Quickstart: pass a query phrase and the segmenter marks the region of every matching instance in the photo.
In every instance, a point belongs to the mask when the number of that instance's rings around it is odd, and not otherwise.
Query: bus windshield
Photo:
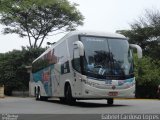
[[[92,77],[100,79],[120,79],[120,80],[129,78],[133,77],[133,61],[132,52],[129,47],[128,41],[126,39],[112,38],[103,37],[87,36],[81,36],[80,39],[84,45],[85,50],[84,63],[84,74],[90,77]]]

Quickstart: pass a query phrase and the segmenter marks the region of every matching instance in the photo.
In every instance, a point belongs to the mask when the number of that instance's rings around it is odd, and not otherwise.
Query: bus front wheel
[[[71,104],[75,103],[76,100],[72,97],[72,95],[71,88],[69,84],[67,84],[65,88],[65,102],[68,104],[73,105]]]

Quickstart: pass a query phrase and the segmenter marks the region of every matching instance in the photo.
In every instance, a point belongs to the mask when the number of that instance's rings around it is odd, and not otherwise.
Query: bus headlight
[[[82,79],[82,82],[86,84],[94,87],[100,84],[96,83],[86,80]]]

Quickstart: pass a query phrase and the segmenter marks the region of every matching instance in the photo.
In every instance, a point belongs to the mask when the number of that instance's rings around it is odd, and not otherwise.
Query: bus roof
[[[43,56],[44,55],[49,51],[55,46],[59,43],[61,43],[63,40],[73,36],[83,35],[88,36],[95,36],[104,37],[117,38],[128,39],[126,37],[120,34],[114,33],[103,32],[89,31],[72,31],[67,34],[56,43],[49,48],[37,58],[31,63],[33,63]]]
[[[116,38],[121,38],[126,39],[126,37],[120,34],[114,33],[103,32],[97,31],[71,31],[73,32],[69,32],[65,37],[69,37],[75,35],[80,35],[93,36],[107,37],[110,37],[113,38],[111,37]]]

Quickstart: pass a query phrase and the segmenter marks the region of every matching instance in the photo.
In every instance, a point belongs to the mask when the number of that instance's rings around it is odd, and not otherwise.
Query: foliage
[[[20,37],[28,37],[30,47],[33,48],[41,47],[42,44],[44,40],[47,36],[52,35],[49,33],[57,32],[73,30],[79,25],[83,25],[83,19],[84,19],[80,12],[76,9],[77,4],[72,4],[66,0],[15,0],[1,0],[0,10],[1,20],[0,18],[0,23],[6,26],[3,32],[4,34],[15,33],[20,35]]]
[[[130,43],[132,43],[137,44],[141,46],[143,50],[143,54],[144,54],[151,57],[152,58],[160,60],[160,48],[158,42],[160,42],[160,11],[156,10],[146,10],[146,11],[145,15],[139,18],[140,19],[134,22],[134,23],[129,26],[131,26],[131,30],[118,30],[117,32],[122,34],[129,38]]]
[[[138,60],[139,59],[135,58],[135,66],[136,70],[135,70],[137,81],[139,85],[147,85],[149,83],[153,85],[157,85],[160,84],[160,67],[158,67],[160,64],[160,62],[158,66],[157,63],[158,62],[156,62],[152,59],[150,57],[144,56],[143,57],[139,62],[139,63],[138,65]],[[140,70],[138,72],[138,70],[140,66]]]
[[[24,47],[23,46],[22,51],[18,50],[14,50],[10,52],[2,54],[0,54],[0,84],[1,84],[5,85],[6,89],[10,91],[15,90],[24,90],[28,89],[29,79],[29,74],[28,74],[26,69],[25,66],[30,65],[33,60],[34,59],[40,55],[45,49],[43,48],[42,50],[42,48],[34,50],[32,50],[28,49]]]
[[[140,64],[141,70],[138,72],[138,68],[139,66],[137,60],[137,58],[135,62],[136,66],[136,72],[135,70],[136,76],[137,90],[136,95],[137,97],[150,98],[156,98],[157,87],[160,83],[160,67],[157,66],[160,66],[160,63],[157,64],[157,61],[154,60],[149,57],[145,56],[141,59],[140,63],[142,64]],[[140,73],[138,74],[136,73]]]

